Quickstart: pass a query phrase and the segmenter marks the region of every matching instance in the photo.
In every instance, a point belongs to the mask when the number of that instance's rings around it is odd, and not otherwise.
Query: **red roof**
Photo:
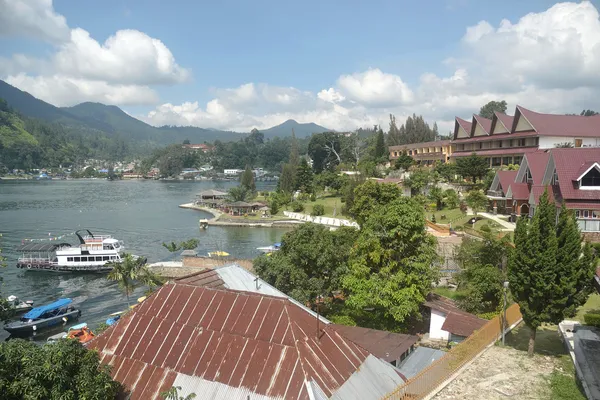
[[[526,183],[513,183],[510,185],[511,197],[509,197],[515,200],[528,200],[530,194],[529,189],[529,185]]]
[[[497,120],[504,125],[504,126],[508,132],[510,132],[512,128],[514,117],[503,113],[495,112],[494,111],[495,119]]]
[[[534,185],[542,184],[542,182],[547,165],[549,157],[549,153],[542,151],[535,151],[525,156],[527,161],[527,165],[529,168],[533,181]]]
[[[457,117],[455,119],[455,132],[454,137],[455,141],[457,139],[458,127],[459,125],[466,131],[468,135],[470,135],[472,124],[472,123],[461,118]]]
[[[507,192],[509,187],[514,181],[518,172],[518,171],[514,170],[512,171],[499,171],[497,172],[500,183],[501,188],[505,195]]]
[[[160,393],[179,381],[194,383],[196,389],[218,385],[223,390],[238,390],[236,398],[246,398],[246,393],[252,398],[258,395],[289,399],[309,399],[307,380],[317,386],[328,398],[348,380],[361,374],[359,370],[368,368],[364,362],[371,354],[326,324],[320,325],[318,333],[316,319],[288,299],[246,292],[200,287],[177,283],[167,283],[134,310],[89,343],[89,348],[99,350],[103,363],[112,365],[113,377],[124,384],[134,399],[157,399]],[[385,372],[393,366],[370,356]],[[394,386],[401,376],[392,370],[394,376],[388,384]],[[234,397],[221,393],[220,399]]]
[[[475,128],[475,124],[478,122],[486,133],[489,135],[491,130],[491,128],[492,120],[490,119],[485,118],[478,115],[473,115],[473,118],[471,136],[473,136]]]
[[[600,136],[600,115],[591,116],[569,115],[546,114],[538,113],[517,105],[515,116],[515,120],[519,115],[526,118],[538,134],[543,136],[596,137]]]
[[[593,202],[570,201],[569,201],[566,201],[565,204],[568,209],[583,209],[600,210],[600,202],[597,203]]]
[[[179,283],[188,284],[203,287],[203,286],[211,288],[225,288],[225,284],[218,273],[213,269],[207,269],[194,273],[175,280]]]
[[[551,150],[551,153],[559,180],[560,195],[566,200],[600,200],[600,191],[594,190],[584,190],[578,189],[578,185],[575,180],[581,175],[583,166],[590,165],[590,162],[600,162],[600,148],[556,148]],[[587,119],[593,117],[583,117]]]
[[[547,189],[549,197],[549,202],[554,204],[555,200],[555,194],[551,185],[535,185],[531,187],[529,201],[536,205],[539,203],[539,199]]]
[[[409,335],[365,328],[354,326],[350,326],[331,324],[330,326],[343,336],[351,340],[355,343],[366,349],[376,356],[386,361],[391,362],[397,360],[418,341],[418,337],[413,335]]]
[[[453,300],[433,293],[430,293],[427,297],[427,301],[423,304],[432,309],[440,311],[446,314],[446,318],[442,327],[442,329],[453,334],[466,337],[487,323],[488,322],[472,314],[466,312],[457,307]]]

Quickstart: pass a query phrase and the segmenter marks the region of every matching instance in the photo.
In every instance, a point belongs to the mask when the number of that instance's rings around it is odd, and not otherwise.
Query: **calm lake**
[[[256,247],[269,245],[280,240],[287,229],[227,227],[210,227],[203,232],[199,229],[197,220],[211,216],[199,211],[180,209],[178,205],[190,202],[199,191],[211,188],[226,189],[238,183],[232,182],[141,181],[72,180],[68,181],[0,181],[0,244],[9,265],[0,271],[3,278],[2,296],[15,295],[22,299],[32,299],[37,306],[64,297],[73,298],[82,312],[79,322],[87,322],[92,329],[107,318],[108,314],[125,309],[127,305],[125,297],[115,283],[107,281],[103,275],[83,274],[62,274],[19,270],[14,266],[18,255],[14,250],[26,238],[44,238],[71,233],[79,229],[88,229],[93,233],[110,234],[125,242],[127,252],[148,257],[149,262],[161,261],[172,256],[161,244],[168,241],[179,241],[197,237],[200,242],[197,252],[202,255],[212,250],[223,250],[238,258],[255,258],[258,254]],[[47,336],[62,331],[59,328],[36,335],[35,340],[45,340]],[[265,183],[257,182],[257,190],[272,189]],[[75,244],[78,238],[68,235],[62,240]],[[144,289],[140,287],[132,297],[136,298],[143,295]],[[0,338],[7,338],[7,333],[1,329]]]

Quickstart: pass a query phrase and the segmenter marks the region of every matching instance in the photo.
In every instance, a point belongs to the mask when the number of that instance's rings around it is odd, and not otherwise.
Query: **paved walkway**
[[[502,219],[495,215],[485,212],[480,212],[479,215],[485,218],[492,220],[505,228],[505,229],[502,230],[507,230],[514,231],[516,227],[516,224],[507,221]]]

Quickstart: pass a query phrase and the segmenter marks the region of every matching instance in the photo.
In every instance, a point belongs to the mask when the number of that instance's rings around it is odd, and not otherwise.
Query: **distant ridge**
[[[238,140],[249,134],[215,129],[189,126],[170,126],[154,127],[129,115],[117,106],[91,102],[86,102],[70,107],[58,107],[36,98],[30,94],[0,80],[0,98],[4,99],[10,106],[24,116],[35,118],[64,125],[85,134],[93,134],[99,131],[112,135],[116,135],[125,140],[132,141],[137,145],[159,146],[181,142],[186,139],[194,143],[211,142],[215,140],[227,141]],[[266,138],[290,136],[293,128],[296,136],[300,138],[309,136],[313,133],[319,133],[331,130],[313,123],[299,123],[293,120],[288,120],[281,124],[261,131]]]

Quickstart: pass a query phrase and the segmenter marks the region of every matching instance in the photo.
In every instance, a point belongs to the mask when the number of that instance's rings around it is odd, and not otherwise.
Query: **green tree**
[[[164,247],[171,252],[175,252],[183,249],[184,250],[192,250],[196,248],[199,244],[199,240],[194,238],[190,239],[186,240],[188,241],[183,241],[179,243],[173,242],[167,243],[163,242],[162,245]]]
[[[487,160],[483,157],[477,156],[476,153],[472,153],[470,156],[457,158],[456,163],[456,172],[464,178],[470,177],[475,184],[477,179],[481,179],[487,175],[489,168],[489,164]]]
[[[485,194],[480,190],[472,190],[467,193],[466,200],[467,205],[472,209],[475,215],[480,211],[485,209],[488,204],[488,200]]]
[[[456,163],[449,163],[439,162],[435,164],[434,171],[438,173],[442,178],[448,182],[452,182],[454,180],[457,173],[456,168]]]
[[[366,221],[361,227],[358,239],[352,250],[350,261],[350,270],[343,280],[343,284],[348,294],[346,302],[348,306],[357,310],[369,309],[374,317],[388,322],[390,326],[404,323],[410,318],[418,314],[420,308],[438,275],[435,265],[437,260],[435,238],[426,232],[424,211],[421,205],[411,198],[401,197],[370,212]]]
[[[269,256],[261,256],[254,260],[254,269],[260,277],[280,290],[302,303],[313,302],[319,296],[331,297],[333,293],[341,288],[341,280],[347,271],[347,261],[353,244],[356,238],[357,230],[353,228],[343,227],[335,231],[331,231],[323,225],[308,223],[302,225],[283,236],[281,249]]]
[[[128,306],[129,304],[129,297],[133,292],[139,283],[140,284],[148,287],[151,289],[161,285],[162,281],[159,276],[156,275],[146,266],[145,259],[139,257],[135,257],[130,254],[123,254],[121,262],[111,262],[109,266],[113,267],[107,276],[107,279],[118,283],[119,287],[126,295]]]
[[[457,192],[453,189],[450,188],[445,191],[444,192],[445,203],[449,209],[453,209],[458,207],[459,203],[459,198]]]
[[[589,110],[584,110],[579,114],[582,116],[591,116],[598,115],[599,113],[593,110],[591,110],[587,109]]]
[[[16,339],[0,343],[0,397],[5,400],[35,399],[44,400],[85,399],[95,400],[114,399],[121,391],[121,385],[112,379],[110,373],[110,367],[100,364],[98,352],[88,350],[75,340],[61,340],[56,343],[40,345],[20,339]]]
[[[247,165],[245,170],[240,177],[240,185],[248,192],[253,194],[256,193],[256,186],[253,172],[249,165]]]
[[[566,310],[561,294],[567,282],[578,277],[563,276],[559,268],[557,259],[558,243],[556,232],[556,210],[555,205],[549,202],[548,193],[544,192],[540,199],[533,217],[529,223],[526,218],[520,218],[517,224],[514,241],[516,246],[509,260],[508,271],[511,292],[513,297],[519,305],[524,322],[531,330],[529,342],[528,355],[533,356],[537,328],[543,323],[558,323],[563,318],[556,318]]]
[[[162,399],[169,400],[191,400],[197,397],[195,393],[191,393],[188,395],[184,397],[185,396],[180,396],[179,392],[183,389],[182,388],[178,386],[177,387],[173,386],[167,391],[160,393],[160,396],[164,398]]]
[[[441,210],[444,206],[444,201],[445,199],[444,192],[440,187],[436,186],[433,186],[429,191],[429,192],[428,196],[430,200],[436,203],[436,208],[437,210]]]
[[[400,130],[399,129],[396,123],[396,119],[394,115],[390,114],[390,118],[388,134],[388,146],[393,146],[401,144]]]
[[[491,101],[486,104],[482,106],[479,112],[479,116],[490,119],[494,118],[493,117],[495,112],[505,113],[507,108],[507,103],[503,100],[501,101]]]
[[[379,127],[376,138],[376,141],[374,154],[374,158],[379,161],[387,160],[388,156],[388,152],[386,147],[385,144],[385,140],[383,130]]]
[[[290,164],[295,168],[297,168],[300,162],[299,156],[298,143],[295,134],[294,130],[292,128],[291,142],[289,158],[289,164]]]
[[[228,196],[229,200],[233,202],[240,201],[246,201],[250,196],[250,192],[244,187],[240,185],[241,186],[231,187],[228,191]]]
[[[341,156],[342,152],[342,140],[343,136],[334,132],[323,132],[325,133],[313,134],[308,145],[308,154],[313,161],[313,171],[318,174],[324,170],[334,170],[336,166],[342,162]]]
[[[402,194],[398,186],[394,184],[380,183],[371,180],[354,187],[353,196],[350,213],[361,227],[373,212],[380,206],[388,204],[401,197]],[[347,199],[346,201],[347,205],[350,206]]]
[[[296,174],[295,188],[302,191],[304,193],[313,193],[313,172],[305,157],[304,159],[303,157],[298,166]]]
[[[402,151],[402,152],[399,156],[395,161],[394,164],[394,168],[398,170],[401,169],[405,171],[409,171],[408,170],[414,163],[414,159],[410,156],[408,155],[406,151]]]
[[[411,172],[410,176],[404,180],[404,186],[411,188],[411,195],[419,195],[425,187],[429,184],[431,179],[431,175],[428,170],[424,168],[420,168]]]
[[[279,190],[283,192],[288,194],[293,192],[295,183],[294,181],[295,173],[295,169],[293,165],[289,164],[285,164],[283,167],[281,176],[279,182],[278,181]]]

